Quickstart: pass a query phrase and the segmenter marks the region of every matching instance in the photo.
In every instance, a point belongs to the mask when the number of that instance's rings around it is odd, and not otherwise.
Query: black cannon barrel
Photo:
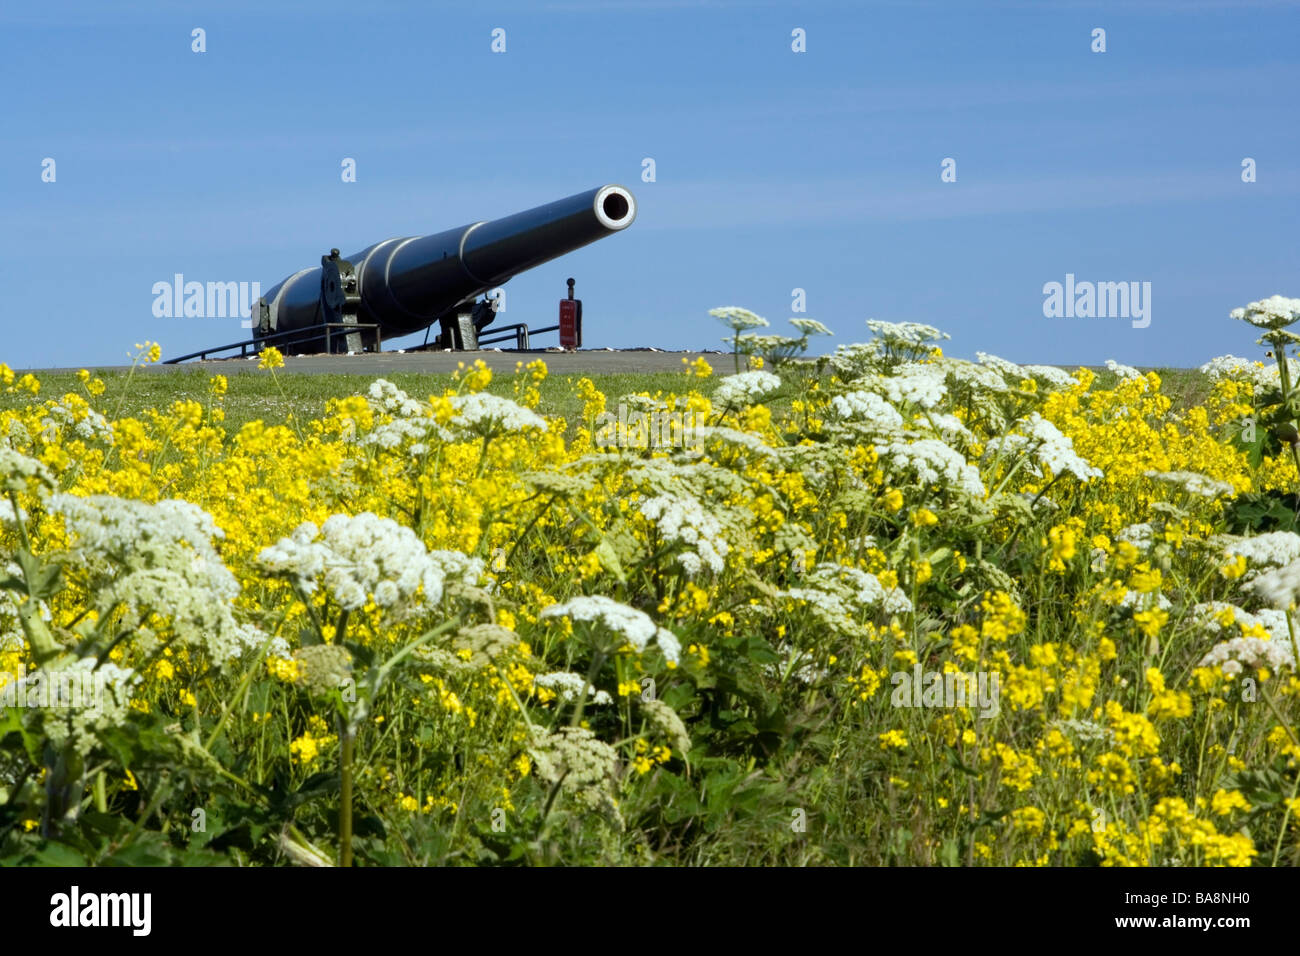
[[[632,194],[620,185],[606,185],[499,219],[479,222],[427,236],[384,240],[346,258],[355,272],[356,322],[378,324],[385,339],[417,332],[513,276],[626,228],[635,219],[636,207]],[[263,297],[260,320],[253,322],[259,337],[322,325],[322,266],[300,271],[270,289]]]

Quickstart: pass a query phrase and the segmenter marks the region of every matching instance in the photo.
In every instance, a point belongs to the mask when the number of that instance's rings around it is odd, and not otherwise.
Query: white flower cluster
[[[4,444],[0,444],[0,487],[5,492],[39,491],[54,487],[53,472],[44,464],[18,452]]]
[[[1137,368],[1119,363],[1112,359],[1107,359],[1105,363],[1107,369],[1116,374],[1119,379],[1124,380],[1142,377],[1142,373]]]
[[[834,590],[842,594],[852,605],[863,610],[882,610],[888,614],[909,613],[913,610],[912,602],[900,587],[885,588],[880,582],[876,575],[856,567],[829,562],[824,562],[817,565],[808,575],[808,581],[820,587]]]
[[[101,441],[112,446],[114,442],[113,429],[105,417],[82,401],[74,404],[62,400],[47,402],[41,428],[41,439],[47,443],[53,443],[62,435],[70,434],[76,438],[87,441]]]
[[[521,432],[531,428],[545,430],[547,424],[539,415],[509,399],[482,392],[454,396],[449,399],[457,413],[450,421],[451,425],[469,432],[482,435],[506,432]]]
[[[15,509],[11,501],[7,498],[0,498],[0,526],[11,525],[21,521],[26,521],[27,515],[25,509]]]
[[[871,341],[837,346],[829,362],[842,379],[851,381],[861,377],[874,369],[884,369],[903,361],[931,357],[935,343],[951,337],[932,326],[911,322],[893,323],[869,319],[866,324],[874,336]]]
[[[563,790],[588,809],[606,813],[620,829],[622,822],[613,790],[618,763],[617,753],[607,744],[597,739],[591,731],[580,727],[563,727],[553,731],[536,735],[529,749],[539,779]]]
[[[977,392],[985,392],[995,394],[1008,392],[1009,388],[1006,377],[990,365],[978,364],[963,360],[945,358],[942,363],[948,374],[956,383]]]
[[[743,406],[752,404],[778,389],[782,385],[779,376],[769,372],[758,370],[726,376],[721,379],[712,396],[713,403],[725,406]]]
[[[722,523],[704,508],[700,501],[692,496],[674,495],[657,495],[642,502],[638,511],[654,524],[659,535],[664,541],[684,545],[687,549],[677,554],[677,560],[691,577],[697,576],[705,566],[713,573],[721,573],[725,566],[725,558],[730,549],[722,534]]]
[[[363,444],[389,449],[397,448],[405,442],[411,442],[410,452],[418,456],[426,451],[428,438],[433,434],[447,442],[454,437],[433,420],[430,406],[411,397],[387,380],[379,379],[370,384],[367,400],[373,413],[390,416],[392,420],[377,425],[363,438]]]
[[[1230,542],[1225,549],[1225,556],[1230,557],[1243,556],[1249,564],[1279,567],[1300,559],[1300,535],[1287,531],[1275,531]]]
[[[831,410],[840,419],[857,421],[866,425],[872,432],[884,435],[893,434],[901,428],[903,421],[902,417],[891,403],[872,391],[857,390],[834,396],[830,404]]]
[[[585,688],[589,702],[595,705],[605,705],[613,702],[610,696],[605,690],[596,690],[588,686],[585,676],[570,672],[554,672],[534,676],[534,684],[555,691],[564,702],[571,702],[577,700]]]
[[[952,414],[935,412],[917,420],[919,424],[928,424],[947,442],[953,442],[959,439],[969,442],[974,440],[975,436],[963,422]]]
[[[666,660],[676,663],[680,656],[680,643],[673,633],[662,627],[657,626],[647,614],[605,596],[595,595],[574,597],[563,603],[547,606],[539,616],[543,618],[567,617],[572,620],[597,623],[612,633],[621,637],[638,653],[642,652],[651,640],[655,641]]]
[[[876,342],[869,343],[838,344],[830,358],[830,363],[840,378],[846,381],[853,381],[867,374],[880,360],[880,351]]]
[[[801,334],[805,336],[813,334],[826,335],[833,335],[833,332],[822,323],[816,320],[805,318],[790,318],[789,321]]]
[[[780,658],[778,662],[765,665],[763,669],[766,675],[776,681],[783,681],[787,673],[801,684],[812,685],[828,676],[830,672],[828,668],[817,666],[814,654],[810,651],[798,648],[788,641],[783,641],[776,649]],[[826,595],[815,590],[803,589],[793,589],[789,592],[783,592],[788,596],[806,602],[832,631],[839,630],[835,619],[841,609],[837,599],[832,595]]]
[[[1129,589],[1120,602],[1119,607],[1136,612],[1149,610],[1156,608],[1166,611],[1172,607],[1172,603],[1162,592],[1140,592]]]
[[[1251,591],[1267,603],[1278,609],[1288,610],[1300,594],[1300,559],[1280,567],[1266,571],[1244,585],[1246,589]]]
[[[683,721],[672,707],[658,698],[653,697],[649,699],[638,698],[640,710],[652,726],[668,739],[673,750],[682,756],[691,750],[692,743],[690,735]]]
[[[749,310],[738,307],[722,307],[709,310],[709,314],[719,319],[730,328],[738,332],[754,328],[767,327],[771,324],[764,318]]]
[[[384,379],[375,379],[368,388],[367,400],[373,411],[381,412],[394,416],[410,418],[419,416],[427,412],[427,406],[422,402],[413,398],[394,384]]]
[[[991,369],[1012,382],[1018,382],[1028,377],[1024,368],[1017,364],[983,351],[976,351],[976,358],[981,365]]]
[[[330,594],[343,608],[354,610],[363,606],[371,595],[378,606],[404,613],[422,600],[427,606],[439,603],[448,579],[470,586],[475,585],[485,569],[482,560],[454,551],[428,551],[413,530],[394,521],[368,512],[355,516],[336,514],[327,519],[319,529],[313,522],[304,522],[288,537],[260,552],[259,561],[270,572],[292,576],[304,591],[313,591],[319,577]]]
[[[999,438],[991,439],[986,445],[986,455],[999,452],[1028,450],[1032,452],[1040,464],[1048,468],[1054,478],[1064,472],[1068,472],[1084,483],[1103,474],[1101,470],[1092,466],[1075,451],[1071,439],[1059,431],[1055,425],[1041,416],[1037,411],[1029,416],[1018,421],[1016,426],[1027,434],[1022,435],[1012,434]]]
[[[1246,666],[1252,669],[1266,667],[1276,672],[1283,665],[1295,668],[1294,656],[1288,645],[1276,640],[1269,640],[1253,637],[1238,637],[1215,645],[1199,662],[1200,667],[1219,667],[1223,673],[1230,675],[1240,674]]]
[[[1267,631],[1272,640],[1286,642],[1290,640],[1285,613],[1271,608],[1252,613],[1248,612],[1237,606],[1223,601],[1197,603],[1192,609],[1192,618],[1195,625],[1203,629],[1219,633],[1229,628],[1247,631],[1260,627]],[[1223,620],[1224,612],[1231,612],[1232,624],[1225,625]]]
[[[134,671],[120,667],[110,661],[100,663],[96,657],[85,657],[41,668],[0,688],[0,706],[18,704],[23,706],[40,708],[43,730],[54,748],[69,746],[83,756],[89,754],[96,745],[96,734],[125,722],[132,694],[141,679]]]
[[[109,571],[112,564],[131,570],[163,568],[176,571],[220,597],[229,599],[238,595],[240,588],[235,576],[227,569],[212,543],[213,539],[224,539],[225,535],[207,512],[191,502],[174,499],[153,504],[106,495],[80,496],[59,493],[50,499],[50,510],[62,515],[73,543],[70,551],[81,565],[97,572]]]
[[[121,609],[120,627],[137,630],[137,639],[145,649],[159,638],[147,622],[155,615],[165,620],[175,643],[204,653],[218,669],[269,642],[267,636],[256,627],[236,621],[231,601],[240,593],[239,583],[223,562],[211,541],[225,536],[206,512],[189,501],[169,500],[153,504],[107,496],[81,497],[60,493],[50,499],[50,510],[63,516],[70,538],[69,554],[79,568],[90,576],[87,586],[101,615]],[[270,642],[269,651],[281,657],[289,653],[283,639]]]
[[[942,401],[947,392],[945,367],[937,364],[905,363],[897,367],[893,374],[879,377],[874,384],[881,389],[886,397],[895,404],[908,403],[927,409],[932,409]]]
[[[803,339],[776,334],[743,333],[733,338],[724,338],[723,342],[736,348],[747,354],[757,354],[775,361],[798,354],[807,345]]]
[[[1184,471],[1167,472],[1145,471],[1144,476],[1159,481],[1180,486],[1190,494],[1210,498],[1231,494],[1236,490],[1231,483],[1217,480],[1199,473]]]
[[[1051,389],[1065,389],[1079,384],[1078,379],[1061,369],[1053,366],[1037,365],[1027,365],[1022,367],[1023,372],[1042,383],[1046,384]]]
[[[1229,355],[1215,358],[1201,367],[1200,371],[1205,374],[1214,382],[1227,378],[1251,383],[1255,394],[1272,389],[1277,389],[1280,385],[1279,367],[1274,362],[1266,365],[1261,362]],[[1288,357],[1287,362],[1291,382],[1300,381],[1300,362]]]
[[[950,340],[951,336],[930,325],[912,322],[893,323],[873,319],[866,322],[868,328],[881,343],[892,347],[923,348],[944,340]]]
[[[1130,543],[1141,551],[1149,550],[1154,542],[1154,530],[1151,524],[1143,522],[1129,525],[1119,531],[1116,535],[1117,540]]]
[[[985,490],[977,468],[969,463],[960,453],[938,439],[922,439],[914,442],[894,441],[875,447],[878,455],[899,469],[912,471],[923,485],[941,485],[949,489],[960,491],[972,497],[984,498]]]
[[[1300,299],[1290,298],[1274,295],[1269,298],[1253,302],[1242,308],[1233,309],[1230,313],[1231,318],[1241,320],[1259,328],[1274,330],[1282,328],[1300,320]]]

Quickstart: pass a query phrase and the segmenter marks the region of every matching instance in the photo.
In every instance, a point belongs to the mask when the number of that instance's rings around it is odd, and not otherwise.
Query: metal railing
[[[492,344],[514,338],[515,342],[515,349],[526,350],[530,347],[529,343],[530,331],[528,326],[524,322],[492,329],[490,337],[478,339],[479,346]]]
[[[336,322],[302,329],[285,331],[226,345],[212,347],[167,360],[161,364],[175,364],[194,359],[204,360],[208,355],[239,349],[241,357],[247,357],[251,348],[252,354],[257,354],[268,345],[295,344],[324,340],[326,353],[332,354],[332,336],[338,334],[334,329],[347,330],[344,334],[366,330],[372,330],[373,351],[381,352],[382,340],[379,324],[370,323],[348,323]]]

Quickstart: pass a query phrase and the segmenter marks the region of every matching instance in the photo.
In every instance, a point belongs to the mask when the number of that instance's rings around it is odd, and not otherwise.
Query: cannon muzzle
[[[384,338],[406,335],[470,310],[477,297],[506,282],[510,277],[627,228],[637,215],[633,194],[619,185],[606,185],[499,219],[479,222],[427,236],[388,239],[342,259],[335,248],[316,268],[302,270],[273,287],[253,306],[252,324],[258,339],[319,326],[356,324],[377,326]],[[286,352],[323,350],[323,336],[280,347]],[[353,348],[352,336],[336,328],[334,340],[343,348]],[[492,320],[490,309],[475,311],[475,325],[485,325]]]

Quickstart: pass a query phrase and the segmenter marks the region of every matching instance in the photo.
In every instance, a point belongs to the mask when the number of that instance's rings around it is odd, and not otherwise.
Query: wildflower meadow
[[[1300,859],[1300,702],[1294,610],[1300,587],[1300,367],[1293,359],[1300,300],[1271,297],[1233,312],[1256,358],[1217,357],[1204,366],[1196,400],[1172,399],[1158,375],[1112,363],[1104,372],[947,357],[934,327],[869,321],[865,339],[810,358],[832,330],[804,318],[784,337],[746,309],[717,309],[732,351],[686,366],[666,387],[608,394],[590,377],[555,386],[541,358],[502,378],[480,362],[412,389],[383,380],[323,399],[312,415],[240,416],[222,374],[206,380],[206,395],[133,405],[153,370],[105,379],[83,370],[65,395],[1,365],[0,458],[0,863],[366,866],[495,864],[1288,866]],[[283,389],[282,357],[268,347],[254,376],[269,395]],[[158,346],[143,345],[136,363],[157,362]]]

